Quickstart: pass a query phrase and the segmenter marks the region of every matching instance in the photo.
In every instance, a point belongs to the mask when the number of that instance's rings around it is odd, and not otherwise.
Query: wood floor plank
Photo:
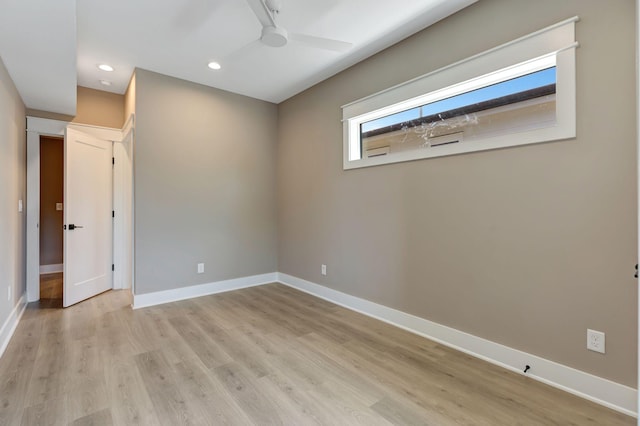
[[[65,377],[64,384],[64,389],[66,390],[84,386],[89,382],[95,383],[99,381],[103,378],[103,356],[100,351],[95,334],[94,336],[79,340],[74,341],[68,348],[68,357],[65,363],[65,370],[63,373]]]
[[[67,404],[67,400],[64,396],[59,398],[51,399],[42,403],[25,408],[22,415],[20,424],[23,426],[39,425],[46,426],[64,426],[68,424],[69,418]],[[12,423],[4,423],[8,425]]]
[[[275,307],[271,304],[267,305],[264,299],[260,299],[254,295],[248,293],[253,289],[249,288],[246,292],[233,292],[232,296],[240,303],[249,308],[255,313],[260,315],[263,320],[270,321],[274,326],[283,328],[292,334],[297,336],[306,334],[312,331],[309,327],[301,323],[294,318],[284,315],[282,310],[273,308]]]
[[[211,319],[212,324],[221,329],[228,329],[235,328],[238,324],[237,318],[243,318],[243,321],[251,321],[255,316],[244,307],[226,296],[227,295],[223,293],[211,298],[200,298],[195,301],[201,308],[198,312],[202,313]]]
[[[408,367],[400,364],[387,364],[380,354],[360,342],[352,342],[342,345],[336,345],[319,335],[309,335],[299,339],[317,350],[324,347],[325,354],[347,365],[362,374],[369,377],[391,395],[403,399],[407,399],[426,409],[441,415],[444,424],[492,424],[483,418],[482,406],[479,411],[473,411],[473,423],[464,422],[467,417],[464,411],[470,409],[459,402],[460,396],[456,393],[456,389],[449,390],[432,381],[429,376],[421,376],[412,371],[407,371]],[[496,424],[509,424],[507,423],[492,423]]]
[[[325,334],[332,339],[341,343],[348,341],[352,337],[338,329],[328,324],[327,319],[332,315],[333,309],[317,308],[308,303],[304,305],[296,304],[292,298],[287,294],[282,292],[284,286],[271,284],[265,288],[258,287],[252,290],[260,295],[261,301],[271,303],[271,308],[280,313],[283,318],[291,319],[302,326],[310,332]]]
[[[19,324],[16,331],[15,336],[8,346],[0,362],[0,414],[4,411],[19,411],[25,404],[25,400],[29,383],[31,379],[41,339],[42,327],[42,322],[35,320],[27,320]]]
[[[296,340],[295,344],[291,346],[291,351],[298,354],[308,360],[308,362],[321,372],[324,378],[323,383],[336,387],[341,387],[356,391],[364,405],[370,405],[383,398],[387,392],[380,386],[368,377],[361,374],[350,368],[344,362],[337,362],[324,354],[322,348],[316,348],[310,349],[307,345],[301,344]]]
[[[257,378],[262,377],[270,373],[272,368],[260,354],[255,345],[248,343],[248,339],[244,339],[241,330],[237,328],[220,331],[216,336],[216,340],[220,347],[222,347],[226,353],[228,353],[235,362],[241,365],[248,370],[251,374]]]
[[[283,423],[297,425],[321,425],[338,424],[340,420],[332,417],[330,411],[321,406],[310,396],[308,392],[299,388],[292,382],[276,373],[272,373],[267,376],[261,378],[257,380],[257,387],[264,394],[270,395],[275,406],[279,413],[283,413]]]
[[[182,316],[169,319],[169,323],[173,326],[180,335],[207,368],[214,368],[228,363],[233,360],[214,340],[203,334],[201,330],[186,316]]]
[[[361,402],[356,393],[353,393],[353,389],[348,389],[332,386],[328,386],[325,382],[309,391],[311,395],[322,402],[326,409],[338,412],[343,419],[345,424],[364,425],[362,426],[373,425],[392,425],[386,419],[378,415],[372,410]]]
[[[154,407],[135,362],[132,360],[111,360],[104,365],[107,390],[112,415],[113,423],[118,426],[139,425],[146,425],[151,426],[159,424]]]
[[[180,388],[183,393],[191,402],[192,406],[196,406],[202,417],[212,424],[219,425],[249,425],[253,424],[250,419],[234,399],[226,390],[223,384],[207,369],[201,364],[187,361],[183,361],[175,365],[174,367]]]
[[[72,344],[68,331],[64,326],[62,315],[55,317],[50,317],[48,322],[44,324],[43,333],[28,387],[27,394],[28,405],[37,404],[57,397],[63,392],[65,381],[64,372],[66,368],[66,363]]]
[[[141,354],[135,356],[135,360],[148,394],[153,404],[160,424],[167,425],[196,425],[203,420],[195,417],[195,413],[191,413],[188,408],[186,398],[180,391],[169,364],[160,351],[154,351]]]
[[[143,345],[147,336],[140,333],[143,337],[136,336],[133,329],[136,322],[133,318],[126,320],[122,318],[122,313],[115,311],[104,313],[99,319],[96,334],[99,350],[105,361],[111,359],[128,359],[135,355],[152,350]]]
[[[21,425],[22,414],[23,410],[0,410],[0,425]]]
[[[397,425],[436,425],[448,423],[450,420],[433,411],[426,410],[406,400],[399,401],[390,397],[385,397],[371,406],[372,409],[391,423]]]
[[[109,409],[104,409],[104,410],[94,413],[78,419],[70,423],[70,425],[75,426],[109,426],[113,425],[113,420]]]
[[[286,424],[287,413],[280,412],[265,393],[261,392],[254,379],[248,371],[244,370],[242,366],[236,363],[230,363],[214,369],[216,376],[223,384],[229,393],[242,408],[245,413],[258,425],[267,424],[273,425]]]
[[[71,420],[75,420],[101,411],[110,407],[110,403],[109,394],[107,390],[104,376],[102,374],[86,379],[69,390],[64,393],[68,409],[68,415]]]

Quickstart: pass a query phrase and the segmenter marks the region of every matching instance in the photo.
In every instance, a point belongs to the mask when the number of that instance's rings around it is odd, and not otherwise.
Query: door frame
[[[134,294],[134,280],[133,267],[134,263],[133,236],[134,205],[133,200],[133,162],[135,121],[132,113],[120,132],[120,140],[114,143],[113,155],[114,159],[113,182],[113,208],[115,212],[114,221],[113,248],[114,246],[113,261],[116,266],[113,275],[113,289],[131,289],[131,293]]]
[[[114,142],[114,158],[119,152],[119,158],[126,160],[124,153],[129,153],[129,160],[133,157],[133,114],[127,121],[123,129],[117,129],[79,124],[63,121],[27,116],[27,176],[26,219],[27,224],[26,247],[26,286],[28,302],[38,301],[40,297],[39,223],[40,217],[40,136],[49,136],[64,137],[65,129],[69,126],[102,139]],[[113,245],[113,259],[126,260],[126,256],[133,253],[133,226],[132,197],[128,202],[130,209],[123,208],[127,205],[123,196],[132,193],[133,184],[132,161],[117,161],[114,165],[114,180],[113,191],[114,209],[119,208],[122,212],[114,217],[114,222],[112,240],[119,243]],[[125,262],[132,266],[129,271],[125,268],[115,268],[112,286],[114,289],[129,288],[133,291],[133,262]]]

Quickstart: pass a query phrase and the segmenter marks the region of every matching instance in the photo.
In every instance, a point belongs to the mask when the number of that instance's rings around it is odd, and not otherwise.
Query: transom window
[[[575,137],[575,43],[573,26],[577,18],[569,20],[440,70],[343,107],[345,134],[345,169],[432,157]],[[454,83],[393,103],[386,103],[447,81]],[[523,58],[522,48],[531,48],[531,54],[545,52],[541,56],[529,57],[514,64],[518,57]],[[483,68],[488,71],[468,79],[455,81],[457,75],[472,75],[476,69],[482,72]],[[511,65],[496,69],[494,64],[506,63]]]

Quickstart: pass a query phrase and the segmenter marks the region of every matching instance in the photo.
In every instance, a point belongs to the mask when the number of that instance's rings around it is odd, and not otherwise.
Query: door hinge
[[[115,269],[114,268],[114,264],[112,264],[112,266],[111,270],[114,271]]]
[[[112,165],[115,165],[115,157],[112,157]]]
[[[115,216],[115,212],[116,211],[112,210],[112,218],[116,217]]]

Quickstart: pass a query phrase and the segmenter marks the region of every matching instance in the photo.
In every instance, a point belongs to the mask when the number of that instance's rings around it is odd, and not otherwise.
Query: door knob
[[[68,227],[69,230],[75,230],[73,229],[83,228],[83,226],[81,226],[73,224],[69,224]]]

